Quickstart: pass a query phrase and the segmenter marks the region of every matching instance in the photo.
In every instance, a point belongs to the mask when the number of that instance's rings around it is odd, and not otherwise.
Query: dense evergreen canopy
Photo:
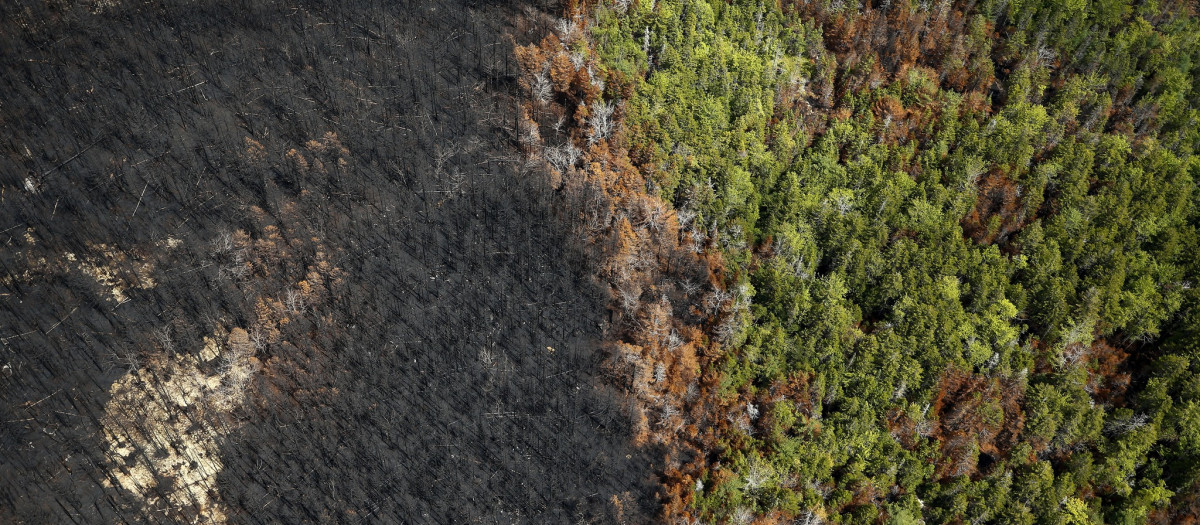
[[[1177,523],[1196,519],[1200,506],[1200,375],[1197,208],[1200,30],[1194,7],[1177,2],[1083,1],[762,1],[648,0],[610,2],[579,13],[590,18],[588,43],[611,82],[603,95],[623,119],[621,140],[653,193],[674,204],[682,228],[724,256],[726,289],[737,291],[730,320],[713,331],[728,349],[717,363],[721,396],[746,414],[732,414],[690,500],[693,514],[735,522],[753,515],[862,523]]]

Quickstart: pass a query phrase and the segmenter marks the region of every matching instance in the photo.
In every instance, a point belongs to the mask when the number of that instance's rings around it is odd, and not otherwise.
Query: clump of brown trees
[[[714,445],[718,426],[730,423],[718,415],[717,376],[701,374],[708,363],[722,356],[722,343],[714,334],[719,327],[731,325],[736,308],[736,293],[724,289],[721,256],[687,216],[681,217],[668,202],[648,191],[649,179],[634,165],[622,127],[623,101],[631,95],[631,85],[620,72],[601,69],[585,28],[586,19],[578,9],[556,24],[556,30],[537,43],[514,48],[521,70],[520,83],[526,94],[517,131],[529,163],[540,164],[550,184],[561,192],[563,207],[575,221],[579,242],[595,257],[597,274],[611,291],[610,317],[614,331],[606,366],[612,378],[630,394],[630,413],[636,429],[635,442],[666,445],[669,451],[663,495],[667,516],[684,512],[703,462],[703,451]]]

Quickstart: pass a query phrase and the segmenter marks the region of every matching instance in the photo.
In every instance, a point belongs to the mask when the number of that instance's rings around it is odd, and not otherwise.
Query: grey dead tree
[[[648,249],[640,249],[631,254],[632,267],[638,270],[648,270],[654,267],[657,262],[657,258],[655,254]]]
[[[660,200],[647,198],[640,200],[637,204],[633,215],[635,226],[656,233],[665,228],[669,212]]]
[[[589,83],[599,91],[603,91],[605,86],[604,80],[595,74],[593,67],[589,65],[587,68],[588,76],[590,80]]]
[[[161,349],[169,355],[173,355],[174,351],[174,343],[172,338],[170,325],[165,325],[151,330],[151,336]]]
[[[464,187],[467,180],[467,175],[457,166],[450,170],[447,176],[448,186],[448,191],[453,194],[461,195],[465,193]]]
[[[798,518],[796,522],[799,525],[821,525],[824,521],[817,513],[810,510],[805,510],[802,514],[802,518]]]
[[[128,346],[121,346],[109,351],[110,354],[118,364],[125,368],[128,373],[133,374],[141,365],[141,356],[139,351],[135,348]]]
[[[582,69],[586,64],[586,54],[579,52],[571,52],[569,57],[573,67],[576,70]]]
[[[603,191],[593,184],[588,183],[583,186],[580,192],[581,207],[585,218],[586,228],[593,233],[598,232],[606,228],[612,219],[612,208]]]
[[[255,350],[261,351],[266,347],[268,340],[267,335],[260,326],[255,326],[249,333],[249,338]]]
[[[661,384],[665,382],[667,377],[666,372],[666,366],[660,362],[655,364],[653,375],[653,379],[656,384]]]
[[[1144,414],[1136,414],[1126,418],[1111,420],[1104,425],[1104,429],[1107,433],[1115,435],[1123,435],[1140,428],[1146,425],[1150,420],[1149,415]]]
[[[561,173],[566,173],[575,166],[582,153],[573,143],[568,142],[560,146],[550,147],[545,148],[545,157],[547,161],[553,168]]]
[[[602,140],[610,137],[615,127],[615,123],[613,116],[616,106],[612,101],[595,100],[591,105],[591,114],[588,118],[589,125],[591,129],[589,140],[589,144],[594,144]]]
[[[209,243],[211,244],[212,252],[217,255],[225,254],[231,252],[235,247],[233,236],[231,231],[223,230]]]
[[[644,329],[649,335],[651,340],[656,343],[661,344],[666,344],[672,331],[670,317],[670,304],[666,303],[664,308],[653,308],[649,309],[649,314],[644,323]]]
[[[682,338],[678,332],[672,329],[670,333],[667,338],[667,345],[670,350],[675,350],[682,346],[684,342]]]
[[[697,215],[695,211],[685,205],[685,206],[679,208],[676,212],[676,216],[681,229],[688,230],[693,226],[693,221]]]
[[[303,311],[305,307],[305,301],[303,295],[298,291],[292,288],[288,288],[285,292],[284,300],[284,304],[289,313],[299,313]]]
[[[985,173],[987,166],[983,159],[977,156],[970,156],[965,163],[965,169],[967,184],[972,185],[976,184],[980,176]]]
[[[714,288],[704,299],[704,309],[712,314],[718,313],[732,297],[732,294],[723,289],[714,287]]]
[[[218,277],[225,279],[240,280],[248,274],[250,269],[246,262],[246,249],[238,246],[233,233],[228,230],[222,230],[210,242],[210,253],[215,262],[219,263]]]
[[[245,278],[249,273],[250,268],[245,261],[245,250],[238,250],[233,253],[230,263],[220,266],[219,273],[220,277],[232,280],[239,280]]]
[[[544,68],[543,70],[535,75],[531,87],[531,91],[534,98],[541,103],[545,103],[550,100],[552,93],[552,84],[548,74],[548,70]]]
[[[725,316],[717,325],[714,330],[714,334],[721,343],[725,344],[730,344],[736,338],[740,331],[741,324],[737,315],[731,314]]]
[[[707,237],[704,233],[697,229],[693,229],[689,235],[691,243],[689,245],[690,250],[695,253],[699,253],[703,251]]]
[[[490,349],[485,347],[478,352],[478,360],[484,369],[489,371],[495,369],[498,364],[498,358]]]
[[[518,119],[517,126],[517,139],[520,143],[531,151],[537,145],[541,143],[541,137],[539,129],[536,123],[526,119]]]
[[[561,41],[565,44],[570,42],[575,36],[577,27],[575,21],[568,19],[558,19],[555,25],[556,32],[559,34]]]
[[[691,279],[683,279],[679,284],[680,287],[685,294],[690,297],[696,293],[700,288],[700,284],[695,281]]]
[[[640,305],[641,287],[635,284],[630,284],[622,287],[618,290],[618,297],[620,305],[626,315],[632,315],[636,312],[639,305]]]
[[[677,432],[682,429],[686,422],[683,418],[681,412],[678,407],[670,403],[666,403],[660,408],[658,426],[661,428],[668,429],[672,432]]]
[[[744,486],[747,491],[755,491],[765,487],[774,475],[773,468],[759,459],[756,459],[751,461],[744,476],[745,482]]]
[[[748,507],[737,507],[729,516],[728,522],[732,525],[748,525],[754,520],[754,514]]]
[[[453,143],[448,145],[442,144],[436,146],[434,156],[434,173],[439,177],[443,175],[446,163],[454,157],[462,149],[458,143]]]

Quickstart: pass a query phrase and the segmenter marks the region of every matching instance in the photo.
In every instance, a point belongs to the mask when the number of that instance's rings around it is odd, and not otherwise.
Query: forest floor
[[[453,0],[306,2],[129,2],[98,0],[69,7],[21,0],[0,9],[0,273],[0,523],[299,523],[308,522],[493,523],[642,522],[655,511],[654,449],[633,447],[623,401],[600,377],[598,345],[607,337],[607,297],[553,206],[554,194],[514,147],[517,67],[510,60],[512,45],[541,38],[537,12],[527,7]]]

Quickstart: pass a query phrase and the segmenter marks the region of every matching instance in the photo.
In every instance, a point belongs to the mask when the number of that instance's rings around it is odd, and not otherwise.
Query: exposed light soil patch
[[[112,385],[103,423],[111,472],[121,487],[143,499],[147,508],[169,507],[194,509],[196,522],[225,522],[225,513],[214,484],[222,466],[219,454],[221,441],[231,428],[228,413],[243,401],[250,378],[260,367],[246,331],[235,327],[223,344],[215,344],[216,336],[207,339],[203,353],[156,357],[137,370],[128,373]]]

